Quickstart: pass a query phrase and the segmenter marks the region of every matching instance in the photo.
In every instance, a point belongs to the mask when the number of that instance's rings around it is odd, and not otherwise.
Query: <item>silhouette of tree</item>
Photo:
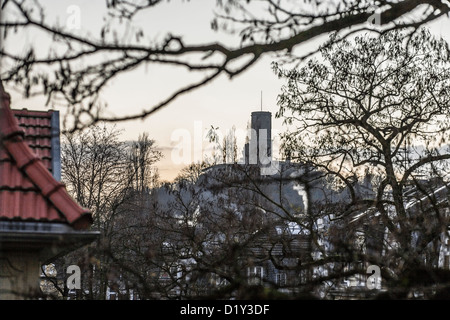
[[[442,256],[447,247],[449,216],[448,190],[449,130],[448,122],[450,95],[450,73],[447,45],[443,40],[434,39],[426,29],[422,29],[407,40],[403,32],[391,31],[376,38],[369,35],[359,36],[352,41],[343,40],[321,50],[323,61],[312,59],[304,66],[298,69],[284,70],[274,65],[278,75],[286,78],[287,83],[279,97],[279,116],[287,123],[295,124],[296,129],[283,134],[283,147],[292,159],[307,162],[326,173],[338,188],[347,190],[349,196],[335,218],[341,225],[336,224],[334,241],[351,254],[359,257],[355,261],[364,261],[380,266],[387,287],[392,286],[391,296],[404,298],[415,289],[426,297],[433,297],[432,290],[440,286],[448,286],[448,277],[442,269]],[[358,225],[365,239],[364,251],[357,240],[357,234],[350,231],[349,225]],[[355,181],[368,179],[373,188],[362,191]],[[429,282],[419,281],[418,270],[430,276]]]
[[[279,62],[301,62],[309,55],[297,50],[300,45],[319,36],[338,31],[343,38],[366,29],[382,34],[390,29],[407,29],[406,37],[412,36],[418,28],[426,23],[448,14],[450,9],[447,2],[434,0],[424,1],[411,0],[397,1],[355,1],[349,0],[331,1],[306,0],[297,2],[272,0],[258,1],[216,0],[215,12],[211,17],[211,29],[231,35],[238,40],[239,45],[231,45],[217,41],[209,43],[187,43],[182,34],[167,34],[162,37],[154,37],[150,31],[132,23],[139,17],[145,19],[145,14],[163,4],[163,0],[106,0],[105,5],[107,12],[104,22],[98,30],[85,31],[49,22],[49,16],[39,1],[3,0],[1,4],[2,10],[0,25],[2,36],[13,44],[26,32],[33,30],[45,35],[46,39],[19,52],[14,45],[2,45],[0,53],[2,62],[1,79],[21,89],[25,97],[43,93],[49,101],[64,102],[74,117],[73,130],[101,121],[117,121],[142,119],[167,106],[177,98],[207,84],[222,75],[232,78],[244,72],[264,56],[271,55]],[[114,79],[143,65],[173,66],[200,76],[200,80],[188,80],[184,86],[173,88],[165,98],[158,102],[152,101],[144,110],[130,110],[126,115],[112,116],[104,114],[101,99],[102,90]]]
[[[81,206],[92,209],[94,221],[92,228],[101,231],[101,237],[93,243],[71,253],[55,262],[60,270],[59,274],[64,274],[64,270],[61,266],[76,264],[83,270],[83,278],[82,289],[77,292],[77,298],[102,300],[106,298],[108,288],[124,293],[116,288],[118,283],[123,286],[119,279],[123,266],[122,260],[129,260],[127,256],[131,250],[128,246],[134,241],[135,237],[143,237],[147,232],[135,232],[145,227],[141,220],[142,212],[149,208],[148,195],[150,189],[157,185],[158,175],[153,166],[161,157],[161,153],[157,149],[154,141],[145,133],[140,135],[137,141],[128,142],[119,140],[121,132],[114,127],[110,128],[104,125],[94,125],[82,132],[66,133],[63,137],[61,148],[62,170],[62,180],[66,186],[68,191]],[[68,292],[64,286],[58,290],[67,298]],[[127,288],[133,284],[126,283]]]

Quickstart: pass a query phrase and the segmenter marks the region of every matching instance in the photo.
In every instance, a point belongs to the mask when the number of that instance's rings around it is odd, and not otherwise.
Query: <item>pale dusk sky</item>
[[[277,105],[277,97],[284,82],[276,77],[271,68],[272,57],[267,56],[242,74],[231,80],[223,76],[208,85],[180,97],[168,106],[143,120],[138,120],[116,123],[117,129],[123,129],[122,140],[135,140],[142,132],[148,132],[150,137],[155,140],[159,148],[163,151],[164,157],[157,165],[162,180],[172,180],[184,165],[175,163],[172,156],[172,149],[180,142],[173,137],[174,132],[186,130],[192,134],[192,160],[194,160],[193,140],[199,138],[193,134],[200,124],[203,131],[203,142],[207,145],[206,133],[210,126],[218,127],[224,134],[234,126],[239,130],[245,130],[250,119],[251,112],[261,110],[261,91],[262,93],[262,110],[272,112],[273,139],[277,140],[274,134],[283,132],[282,119],[276,119]],[[102,94],[102,99],[108,106],[108,113],[119,115],[130,113],[130,109],[136,113],[143,109],[148,109],[162,100],[170,93],[188,84],[192,75],[182,70],[151,65],[142,67],[114,79]],[[149,10],[143,16],[137,16],[136,22],[141,23],[145,28],[146,35],[150,37],[161,36],[169,29],[174,35],[183,34],[186,43],[204,43],[218,41],[234,44],[230,37],[218,34],[211,30],[210,25],[213,16],[212,9],[216,1],[208,0],[190,1],[174,0]],[[69,17],[68,8],[75,5],[79,8],[81,29],[77,31],[83,34],[92,32],[94,36],[98,34],[97,30],[102,23],[103,11],[106,1],[73,0],[55,1],[49,0],[42,3],[47,6],[49,16],[56,17],[62,23]],[[63,118],[65,110],[58,106],[45,106],[45,99],[41,97],[25,99],[11,87],[6,86],[12,97],[12,107],[16,109],[26,108],[36,110],[47,110],[53,108],[60,111]],[[428,25],[435,36],[442,36],[445,40],[450,41],[450,18],[442,18]],[[326,37],[299,45],[297,49],[305,53],[315,49]],[[8,40],[3,44],[25,48],[28,42],[39,41],[33,34],[23,36],[23,43],[19,45]],[[238,143],[238,147],[242,148],[243,144]]]

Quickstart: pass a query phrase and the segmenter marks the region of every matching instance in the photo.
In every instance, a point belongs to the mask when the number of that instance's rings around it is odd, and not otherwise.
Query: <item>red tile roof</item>
[[[52,156],[51,152],[52,144],[51,145],[52,137],[52,127],[51,120],[53,111],[32,111],[24,109],[20,110],[11,109],[18,122],[19,126],[25,130],[25,140],[30,147],[34,152],[42,161],[49,171],[52,172]]]
[[[15,220],[61,222],[69,224],[75,229],[86,229],[92,224],[92,216],[90,211],[79,206],[68,194],[64,186],[54,178],[41,158],[32,151],[26,140],[24,131],[10,109],[10,96],[4,91],[0,81],[0,219]]]

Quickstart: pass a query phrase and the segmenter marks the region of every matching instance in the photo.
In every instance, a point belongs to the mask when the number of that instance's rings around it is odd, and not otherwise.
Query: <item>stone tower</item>
[[[272,155],[271,126],[271,112],[263,111],[256,111],[251,113],[251,132],[250,141],[245,146],[245,163],[250,164],[256,164],[264,166],[270,164]]]

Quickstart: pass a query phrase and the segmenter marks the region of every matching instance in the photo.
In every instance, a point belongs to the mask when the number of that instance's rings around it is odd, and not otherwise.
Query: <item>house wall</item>
[[[35,251],[5,251],[0,252],[0,300],[21,300],[29,298],[35,298],[40,292],[39,286],[40,270],[39,253]]]

